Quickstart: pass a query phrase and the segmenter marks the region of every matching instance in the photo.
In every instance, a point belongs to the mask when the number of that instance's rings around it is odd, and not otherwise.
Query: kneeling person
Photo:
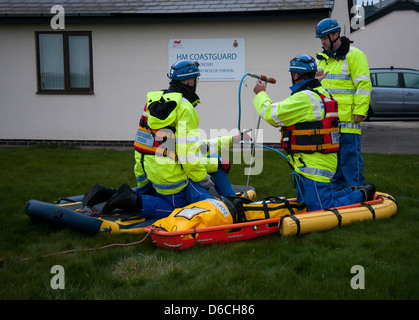
[[[375,192],[375,186],[371,185],[360,187],[349,187],[333,193],[331,181],[337,169],[338,127],[337,102],[321,85],[315,77],[317,65],[313,57],[306,55],[300,55],[291,60],[289,69],[293,85],[290,88],[292,92],[290,97],[274,104],[266,92],[264,84],[259,80],[254,87],[255,96],[253,103],[258,113],[272,126],[281,127],[282,133],[282,146],[288,153],[288,158],[295,171],[302,178],[297,191],[297,201],[306,203],[308,211],[320,210],[363,202],[373,199]]]

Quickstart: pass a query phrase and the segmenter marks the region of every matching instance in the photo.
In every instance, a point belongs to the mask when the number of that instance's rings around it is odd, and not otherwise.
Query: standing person
[[[289,69],[292,79],[291,96],[274,104],[265,91],[265,86],[261,81],[257,82],[254,88],[255,97],[253,103],[257,111],[264,120],[275,127],[281,127],[282,135],[281,139],[282,146],[288,153],[288,158],[295,171],[301,178],[297,192],[297,201],[304,202],[307,206],[308,211],[327,209],[361,202],[373,199],[375,188],[372,184],[358,189],[349,187],[336,192],[332,191],[331,180],[335,173],[337,164],[337,151],[339,144],[337,137],[338,129],[337,106],[336,100],[324,89],[315,77],[317,69],[316,61],[313,57],[306,55],[300,55],[291,60]]]
[[[102,213],[109,213],[117,208],[131,211],[138,210],[141,217],[166,217],[176,208],[180,208],[192,203],[212,197],[207,190],[213,186],[221,196],[235,195],[227,175],[230,169],[230,162],[217,156],[209,157],[202,155],[201,148],[204,144],[201,140],[198,128],[199,118],[195,108],[200,101],[196,91],[200,73],[198,63],[187,60],[180,60],[172,65],[168,76],[171,81],[167,90],[148,92],[146,106],[139,123],[134,145],[136,163],[134,169],[137,182],[136,193],[125,183],[118,190],[100,186],[86,194],[83,203],[90,204],[106,201]],[[230,148],[235,140],[239,142],[241,135],[220,137],[211,142],[218,146],[217,151],[223,148]]]
[[[320,38],[324,51],[317,54],[319,72],[316,77],[321,80],[322,86],[339,102],[340,136],[339,141],[338,164],[336,173],[332,180],[333,187],[335,190],[349,186],[363,186],[365,182],[363,171],[363,158],[361,152],[361,137],[362,121],[368,112],[372,84],[370,78],[370,73],[366,55],[359,49],[351,45],[351,41],[346,37],[340,35],[341,28],[336,20],[327,18],[320,21],[316,27],[316,38]]]

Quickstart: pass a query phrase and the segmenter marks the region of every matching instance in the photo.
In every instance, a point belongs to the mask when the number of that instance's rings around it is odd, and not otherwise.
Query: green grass
[[[0,299],[37,299],[44,300],[67,299],[81,300],[92,299],[209,299],[240,299],[259,300],[282,299],[379,299],[392,300],[419,299],[419,201],[417,191],[419,187],[419,156],[364,154],[366,180],[377,185],[377,190],[391,194],[398,202],[398,212],[389,219],[360,222],[325,232],[280,238],[274,235],[242,242],[204,246],[195,246],[188,250],[179,252],[155,247],[149,238],[137,245],[53,256],[42,258],[43,255],[74,249],[96,248],[113,243],[130,243],[142,239],[145,235],[112,235],[88,236],[66,229],[57,229],[45,224],[33,223],[24,212],[24,205],[30,198],[53,203],[60,196],[83,194],[96,182],[116,187],[125,182],[135,186],[133,171],[134,159],[132,151],[101,150],[82,150],[77,148],[36,146],[21,148],[0,148],[0,217]],[[282,157],[272,151],[264,152],[262,174],[252,176],[250,182],[257,190],[259,198],[275,195],[294,197],[295,193],[289,181],[290,169]],[[52,289],[50,283],[52,277],[51,268],[56,264],[65,268],[65,290]],[[351,289],[351,267],[359,264],[365,269],[365,289]],[[231,170],[230,177],[232,184],[245,184],[244,165],[237,164]]]

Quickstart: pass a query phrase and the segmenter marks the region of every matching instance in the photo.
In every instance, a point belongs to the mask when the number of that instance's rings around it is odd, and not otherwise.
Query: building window
[[[36,32],[37,56],[38,93],[93,93],[92,50],[91,32]]]

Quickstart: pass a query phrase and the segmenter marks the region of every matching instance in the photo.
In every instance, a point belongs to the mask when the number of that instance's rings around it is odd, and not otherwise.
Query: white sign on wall
[[[169,60],[169,69],[177,60],[187,60],[198,61],[200,65],[199,68],[201,72],[200,81],[240,81],[245,73],[245,42],[243,38],[216,38],[212,39],[170,39],[168,44]]]

